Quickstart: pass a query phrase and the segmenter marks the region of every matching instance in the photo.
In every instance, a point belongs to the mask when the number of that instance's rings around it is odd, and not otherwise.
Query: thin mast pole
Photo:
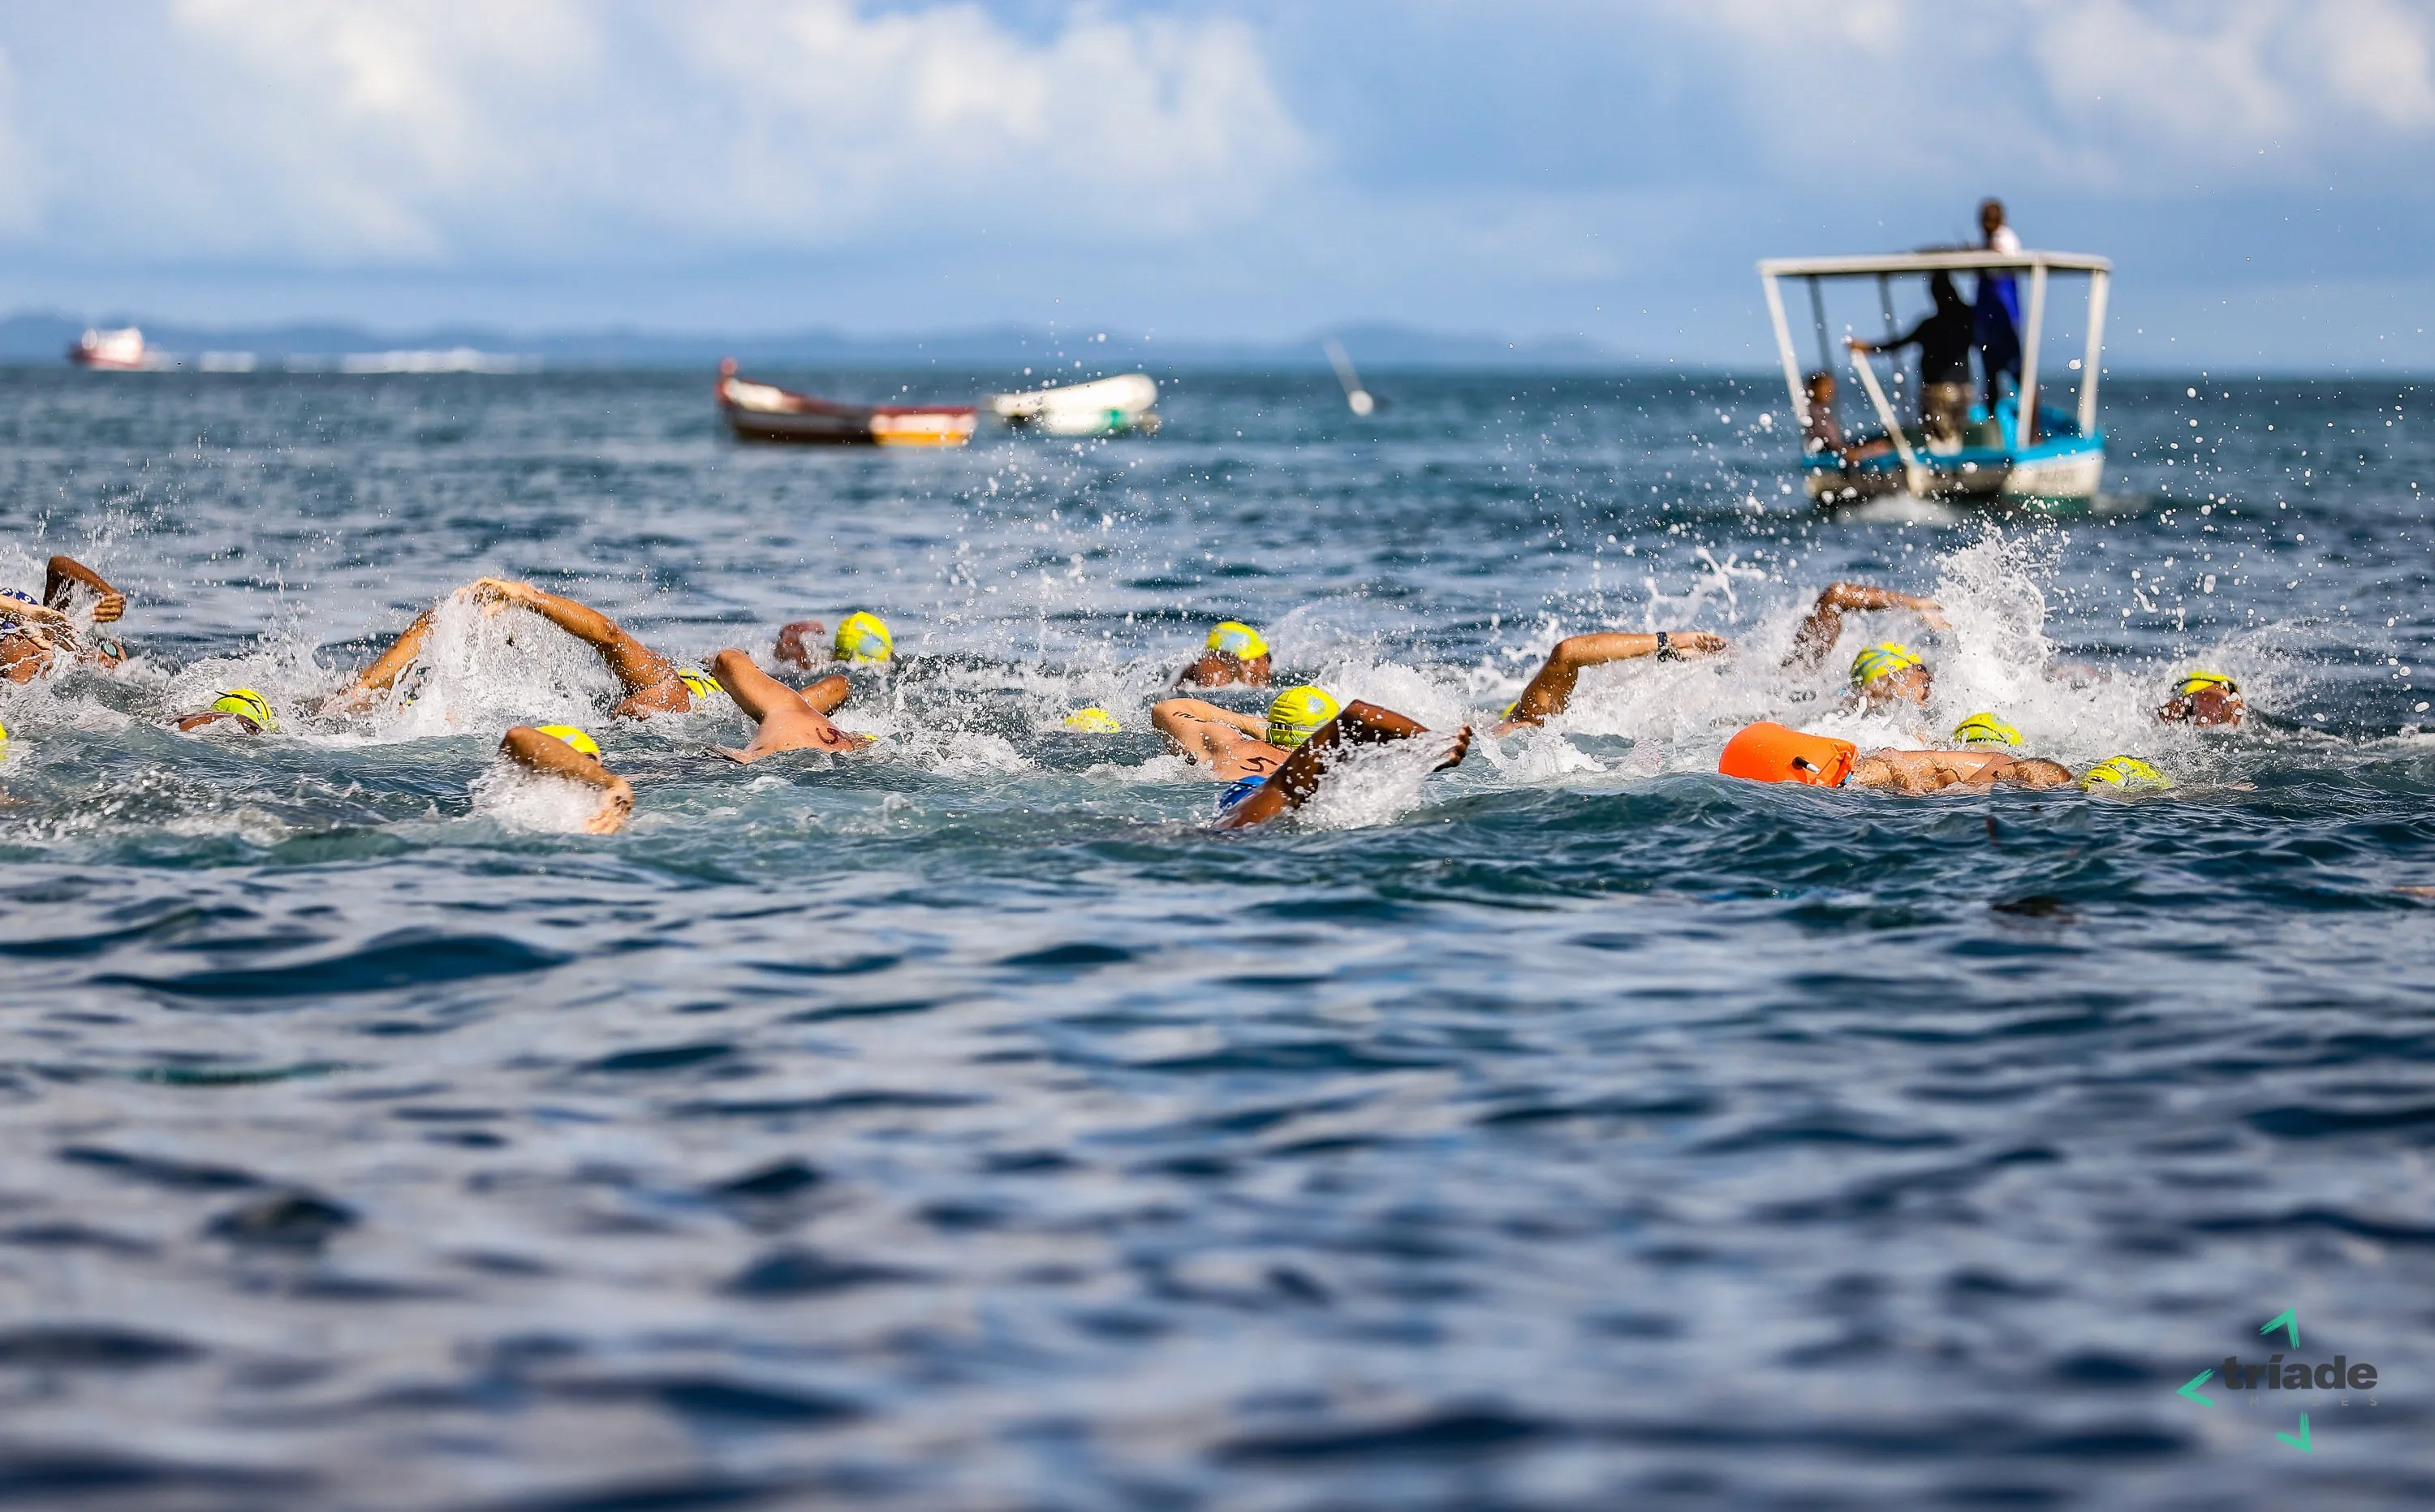
[[[1813,275],[1806,280],[1813,310],[1813,316],[1820,354],[1820,370],[1831,372],[1835,365],[1831,354],[1826,316],[1823,305],[1821,281]]]
[[[2015,452],[2026,451],[2032,443],[2035,426],[2035,409],[2040,346],[2047,271],[2045,263],[2039,262],[2032,266],[2029,301],[2023,346],[2024,357],[2014,443]]]
[[[2091,274],[2086,352],[2079,399],[2079,428],[2083,438],[2094,434],[2103,329],[2107,312],[2109,274],[2099,271]]]
[[[1783,301],[1776,278],[1772,275],[1762,273],[1762,282],[1787,387],[1792,413],[1805,434],[1809,417]]]

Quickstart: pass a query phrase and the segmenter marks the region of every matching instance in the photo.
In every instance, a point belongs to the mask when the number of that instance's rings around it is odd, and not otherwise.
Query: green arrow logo
[[[2292,1445],[2304,1453],[2313,1453],[2308,1416],[2305,1413],[2300,1416],[2299,1433],[2296,1436],[2288,1434],[2278,1434],[2274,1435],[2277,1440]]]
[[[2217,1373],[2210,1367],[2179,1388],[2176,1394],[2208,1406],[2214,1405],[2214,1400],[2196,1390]]]
[[[2270,1334],[2279,1328],[2288,1328],[2290,1348],[2296,1349],[2300,1344],[2300,1337],[2296,1320],[2296,1307],[2286,1310],[2261,1327],[2258,1332],[2262,1334]]]

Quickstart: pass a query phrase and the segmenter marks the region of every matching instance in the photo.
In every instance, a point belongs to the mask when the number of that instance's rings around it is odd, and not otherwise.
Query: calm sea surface
[[[702,373],[423,377],[110,375],[0,373],[0,586],[34,590],[53,550],[86,558],[129,591],[127,668],[0,690],[0,1495],[31,1506],[670,1508],[848,1502],[911,1508],[2428,1505],[2435,1492],[2435,631],[2427,556],[2435,418],[2409,384],[2115,383],[2108,493],[2093,512],[1991,523],[1912,504],[1820,521],[1793,495],[1781,387],[1694,378],[1381,377],[1390,408],[1357,422],[1323,376],[1175,381],[1155,439],[1080,444],[994,436],[950,455],[743,450],[724,437]],[[1559,635],[1600,627],[1721,630],[1734,658],[1591,673],[1569,717],[1429,779],[1383,762],[1277,833],[1205,834],[1214,793],[1147,730],[1147,707],[1218,617],[1265,626],[1284,673],[1444,726],[1492,720]],[[791,756],[746,771],[701,754],[748,731],[732,709],[613,728],[601,672],[537,620],[447,618],[419,702],[392,717],[323,723],[308,710],[422,608],[479,574],[521,576],[592,602],[672,656],[767,649],[784,621],[878,610],[905,656],[838,716],[884,739],[867,760]],[[2142,754],[2177,779],[2167,795],[1911,798],[1738,785],[1712,775],[1724,736],[1754,717],[1912,745],[1985,708],[2067,763]],[[547,716],[589,727],[639,793],[632,829],[597,840],[490,769],[500,729]],[[1938,594],[1954,627],[1860,616],[1826,674],[1778,664],[1805,600],[1839,576]],[[1940,679],[1926,730],[1845,712],[1834,670],[1870,638],[1919,644]],[[2237,734],[2163,729],[2149,713],[2186,665],[2236,676],[2257,715]],[[2222,1363],[2373,1362],[2375,1391],[2225,1391]],[[273,738],[181,738],[163,723],[243,682],[280,707]],[[988,375],[808,375],[832,393],[971,395]],[[1115,736],[1058,728],[1086,703],[1118,715]]]

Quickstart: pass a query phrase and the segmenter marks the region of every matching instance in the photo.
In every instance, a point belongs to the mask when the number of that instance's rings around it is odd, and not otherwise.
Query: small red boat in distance
[[[716,391],[722,413],[736,437],[743,440],[823,444],[943,447],[966,445],[977,424],[974,405],[857,405],[827,401],[740,377],[734,359],[722,359]]]

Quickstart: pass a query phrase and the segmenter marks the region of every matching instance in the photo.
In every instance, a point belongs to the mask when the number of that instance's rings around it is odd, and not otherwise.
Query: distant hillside
[[[552,366],[702,367],[731,354],[746,365],[894,368],[930,366],[992,368],[1080,362],[1094,371],[1115,367],[1287,369],[1326,367],[1320,332],[1296,342],[1172,340],[1009,324],[954,332],[860,336],[826,330],[753,334],[677,334],[625,329],[522,333],[471,325],[392,332],[325,320],[262,326],[200,327],[120,314],[88,321],[48,311],[0,318],[0,364],[61,364],[65,351],[88,326],[140,326],[152,349],[193,358],[204,353],[252,353],[262,366],[332,366],[348,354],[458,350],[535,358]],[[1364,369],[1487,367],[1610,369],[1646,365],[1583,338],[1513,338],[1371,323],[1334,332]]]

